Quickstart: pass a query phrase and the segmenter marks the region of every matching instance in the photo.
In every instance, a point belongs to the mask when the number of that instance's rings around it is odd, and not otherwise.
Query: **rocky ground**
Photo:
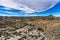
[[[51,17],[0,17],[0,40],[60,40],[60,18],[53,17],[49,16]]]

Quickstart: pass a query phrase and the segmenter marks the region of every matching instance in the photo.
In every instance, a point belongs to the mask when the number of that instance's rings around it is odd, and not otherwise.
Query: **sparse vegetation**
[[[0,16],[0,37],[3,35],[5,37],[5,40],[10,39],[10,37],[14,37],[16,35],[16,36],[20,36],[21,38],[19,38],[18,40],[22,39],[21,40],[27,39],[26,40],[38,40],[39,39],[39,40],[45,40],[45,37],[42,36],[46,36],[48,38],[47,40],[53,40],[53,37],[56,38],[56,40],[59,38],[60,38],[60,32],[57,31],[58,29],[55,29],[55,28],[59,28],[60,29],[60,17],[56,17],[52,15],[49,15],[49,16],[41,16],[41,17],[2,17],[2,16]],[[40,37],[42,37],[42,39],[39,39]],[[55,31],[57,31],[56,33]],[[41,34],[42,32],[43,34]],[[27,36],[29,37],[27,38]],[[48,38],[48,37],[50,37]],[[49,39],[49,38],[51,38]],[[59,31],[60,31],[60,30]],[[58,33],[59,33],[59,34]],[[55,35],[56,34],[56,35]],[[36,39],[35,39],[36,38]],[[55,40],[55,39],[54,39]]]

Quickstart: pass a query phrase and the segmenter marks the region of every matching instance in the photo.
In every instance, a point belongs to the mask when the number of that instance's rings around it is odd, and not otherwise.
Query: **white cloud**
[[[60,1],[60,0],[0,0],[0,5],[2,5],[7,7],[16,9],[23,10],[29,13],[33,12],[38,11],[42,12],[47,10],[51,8],[59,1]]]
[[[37,15],[33,15],[35,14],[31,15],[23,15],[26,16],[30,16],[28,17],[33,16],[39,16]]]
[[[16,8],[18,6],[12,2],[13,1],[7,0],[0,0],[0,5],[1,5],[9,7]]]
[[[0,10],[0,16],[1,14],[4,15],[2,14],[14,15],[18,15],[20,13],[8,11]],[[8,7],[7,10],[10,10]],[[5,8],[4,8],[5,10],[7,9]]]
[[[47,10],[53,7],[59,0],[16,0],[18,1],[14,0],[13,1],[19,4],[23,4],[29,7],[30,8],[34,9],[34,10],[42,12]]]
[[[14,15],[10,14],[11,15],[7,14],[4,14],[0,13],[0,16],[22,16],[20,15],[12,14]]]
[[[11,0],[0,0],[0,5],[1,5],[11,8],[22,10],[28,12],[28,13],[35,12],[35,10],[31,9],[28,7],[24,5],[20,4],[18,4],[14,2]]]

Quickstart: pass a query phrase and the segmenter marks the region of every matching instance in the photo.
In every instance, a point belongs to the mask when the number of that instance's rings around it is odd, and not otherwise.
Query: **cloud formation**
[[[2,5],[6,7],[12,8],[25,11],[28,13],[35,12],[35,10],[29,8],[29,7],[22,4],[18,4],[14,2],[11,0],[0,0],[0,5]]]
[[[22,10],[23,10],[30,13],[31,12],[40,11],[44,11],[54,6],[59,0],[48,0],[50,1],[46,0],[0,0],[0,5],[2,5],[8,7],[17,9]]]
[[[36,10],[37,11],[41,11],[39,12],[44,11],[45,11],[54,6],[59,0],[16,0],[18,1],[14,0],[13,1],[18,4],[23,4],[27,6],[32,9]]]
[[[42,12],[43,12],[51,8],[56,5],[56,3],[60,1],[60,0],[48,0],[50,1],[46,0],[0,0],[0,15],[7,16],[5,15],[10,16],[38,16],[38,14],[36,15],[37,14],[32,14],[37,11]],[[21,12],[21,10],[22,10],[22,11]]]

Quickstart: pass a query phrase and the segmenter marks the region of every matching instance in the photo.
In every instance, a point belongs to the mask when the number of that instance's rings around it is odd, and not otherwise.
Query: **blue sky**
[[[55,16],[60,16],[60,2],[58,2],[55,6],[43,12],[37,12],[34,14],[38,15],[42,15],[40,16],[46,15],[44,16],[49,15],[51,14]]]
[[[26,0],[22,1],[24,0],[16,0],[18,1],[14,0],[0,0],[0,16],[43,16],[47,15],[52,14],[56,16],[60,16],[60,1],[58,0],[52,0],[54,1],[51,0],[47,1],[49,0],[44,0],[46,1],[42,0],[43,1],[39,0],[28,0],[30,1]]]

